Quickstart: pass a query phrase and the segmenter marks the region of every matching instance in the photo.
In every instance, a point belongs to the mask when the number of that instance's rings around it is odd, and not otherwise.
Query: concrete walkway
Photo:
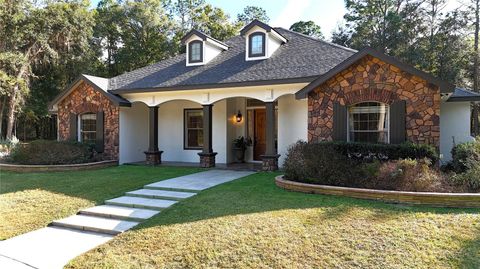
[[[105,201],[105,205],[101,205],[81,210],[78,214],[59,220],[54,221],[47,227],[34,231],[0,242],[0,268],[46,268],[50,269],[61,268],[73,258],[110,240],[116,235],[126,231],[157,214],[162,210],[182,200],[196,195],[199,191],[252,174],[255,172],[243,171],[217,170],[210,170],[203,172],[161,181],[145,186],[141,189],[128,192],[123,196]]]

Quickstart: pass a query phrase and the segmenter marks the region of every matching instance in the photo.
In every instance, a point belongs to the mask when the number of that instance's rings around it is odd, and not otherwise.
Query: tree
[[[0,4],[3,8],[0,14],[0,45],[1,49],[0,56],[3,73],[2,85],[8,85],[6,89],[8,93],[7,110],[7,127],[6,138],[11,139],[13,135],[13,129],[16,115],[24,102],[28,92],[28,87],[35,76],[33,71],[36,67],[57,61],[62,52],[76,51],[80,53],[89,46],[85,37],[91,33],[92,20],[88,20],[88,1],[76,1],[62,2],[48,1],[39,5],[33,5],[30,1],[22,0],[0,0]]]
[[[473,70],[472,74],[473,78],[473,90],[480,93],[480,61],[479,42],[480,20],[480,0],[472,0],[471,6],[474,11],[474,38],[473,61]],[[480,135],[480,118],[479,120],[480,114],[480,109],[479,104],[473,104],[472,119],[472,123],[473,135],[477,136]]]
[[[246,6],[243,11],[243,12],[237,15],[237,21],[243,25],[247,25],[255,19],[256,19],[265,23],[268,23],[270,19],[269,18],[265,9],[255,6]]]
[[[321,30],[321,27],[313,22],[314,21],[298,21],[290,26],[290,30],[297,32],[314,37],[320,39],[324,39],[324,37]]]

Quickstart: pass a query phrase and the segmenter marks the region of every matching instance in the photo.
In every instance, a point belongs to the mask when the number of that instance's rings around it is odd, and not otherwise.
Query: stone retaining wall
[[[308,193],[334,195],[373,200],[377,200],[394,203],[403,203],[444,207],[475,208],[480,208],[480,193],[445,193],[423,192],[388,191],[384,190],[365,189],[357,188],[342,187],[322,185],[309,184],[291,181],[283,179],[283,176],[277,176],[274,183],[279,187],[287,190]]]
[[[108,160],[106,161],[95,162],[89,163],[76,164],[58,165],[28,165],[10,164],[0,163],[0,171],[21,172],[46,172],[69,171],[75,171],[96,169],[114,166],[118,165],[118,160]]]

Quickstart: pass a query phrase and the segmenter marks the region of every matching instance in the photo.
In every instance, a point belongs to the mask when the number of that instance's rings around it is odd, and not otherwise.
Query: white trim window
[[[94,144],[96,141],[96,114],[92,113],[86,113],[81,115],[80,116],[80,142],[86,143],[89,144]]]
[[[202,109],[184,109],[184,149],[202,149],[203,143],[203,113]]]
[[[362,102],[349,107],[348,112],[348,141],[355,142],[380,143],[389,143],[389,108],[387,104],[376,102]]]

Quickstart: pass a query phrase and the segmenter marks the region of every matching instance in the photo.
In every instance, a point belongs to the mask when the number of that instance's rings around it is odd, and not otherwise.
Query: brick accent
[[[200,167],[204,168],[208,168],[215,167],[215,161],[216,163],[215,156],[218,154],[215,152],[211,153],[198,153],[198,154],[200,157]]]
[[[58,104],[58,116],[59,126],[58,131],[60,140],[68,140],[70,128],[69,118],[71,113],[80,114],[91,112],[92,113],[96,113],[100,111],[104,111],[104,149],[103,158],[106,159],[118,160],[119,144],[119,108],[114,104],[103,94],[99,92],[85,82],[83,82]]]
[[[271,155],[273,156],[267,155],[263,155],[261,156],[262,160],[262,170],[265,171],[270,172],[279,170],[278,169],[278,157],[279,159],[280,155]]]
[[[405,72],[394,66],[374,57],[367,55],[359,61],[330,79],[311,92],[308,97],[308,140],[312,142],[327,141],[332,140],[333,128],[333,104],[336,100],[343,105],[352,105],[360,102],[371,101],[376,101],[390,104],[397,100],[406,100],[406,134],[409,141],[416,143],[427,143],[438,147],[440,134],[439,120],[440,112],[440,91],[438,87],[429,83],[423,79]]]
[[[149,151],[145,151],[146,159],[146,164],[149,165],[156,165],[161,164],[161,154],[164,152],[162,151],[155,151],[151,152]]]

